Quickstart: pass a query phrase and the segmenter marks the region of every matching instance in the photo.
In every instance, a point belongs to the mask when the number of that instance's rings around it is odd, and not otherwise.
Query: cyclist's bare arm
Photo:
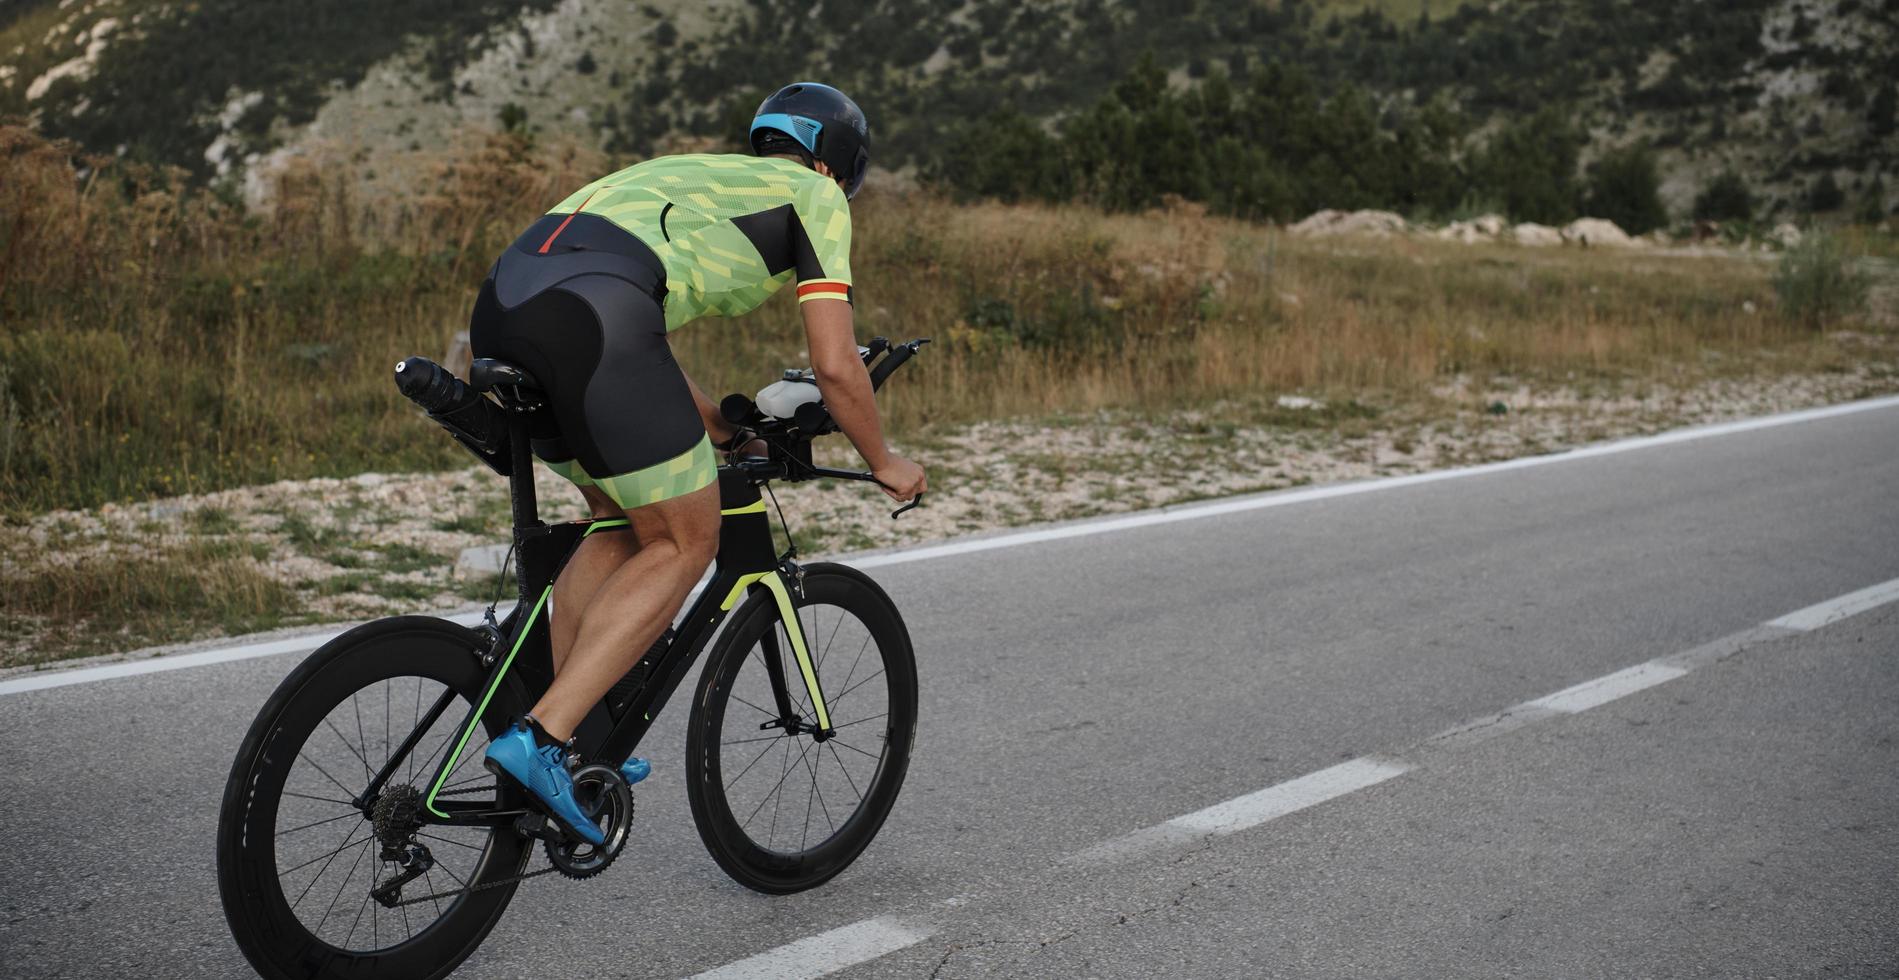
[[[885,444],[867,370],[858,353],[851,306],[842,300],[818,299],[801,304],[811,361],[825,407],[864,459],[886,491],[893,498],[904,502],[927,490],[927,481],[922,467],[890,451]]]
[[[695,405],[712,440],[718,444],[725,444],[735,433],[735,427],[723,418],[716,403],[712,401],[682,368]]]

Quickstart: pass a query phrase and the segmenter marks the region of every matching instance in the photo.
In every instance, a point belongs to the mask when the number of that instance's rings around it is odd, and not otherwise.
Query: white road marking
[[[1169,820],[1166,825],[1192,832],[1220,835],[1238,832],[1396,777],[1410,770],[1413,766],[1402,761],[1359,758],[1321,770]]]
[[[1233,498],[1215,502],[1171,507],[1029,531],[997,535],[851,559],[852,566],[866,569],[1225,515],[1556,464],[1899,406],[1899,395],[1826,407],[1675,430],[1655,435],[1608,442],[1555,453],[1400,476]]]
[[[844,556],[855,568],[868,569],[1264,509],[1555,464],[1890,408],[1899,407],[1899,395],[1697,427],[1582,447],[1568,451],[1424,473],[1235,498],[1214,502],[1174,507],[1023,532],[1017,532],[854,558]],[[28,691],[314,649],[335,634],[325,632],[298,642],[295,638],[229,647],[200,654],[184,654],[61,672],[50,671],[0,683],[0,696]]]
[[[1767,625],[1798,631],[1809,631],[1892,602],[1899,600],[1899,578],[1810,606],[1770,621]]]
[[[0,696],[44,689],[290,653],[305,653],[313,651],[343,631],[337,633],[309,634],[190,653],[154,657],[142,660],[113,663],[95,667],[27,674],[0,682]],[[477,611],[444,615],[440,617],[468,627],[481,622],[481,613]]]
[[[1626,668],[1467,722],[1418,741],[1406,751],[1429,761],[1506,733],[1599,706],[1683,676],[1759,644],[1771,642],[1899,599],[1899,579],[1848,594],[1664,658]],[[1341,763],[1095,844],[1059,859],[1060,864],[1098,866],[1139,858],[1151,852],[1241,831],[1384,782],[1416,769],[1419,764],[1392,756],[1367,756]],[[691,980],[820,976],[915,944],[932,935],[935,927],[883,917],[829,931],[696,976]],[[961,908],[979,896],[960,896],[938,903],[943,908]]]
[[[878,917],[820,933],[693,976],[690,980],[791,980],[795,978],[816,978],[902,949],[928,938],[933,932],[927,925],[886,917]]]
[[[1617,671],[1525,703],[1526,707],[1541,708],[1564,713],[1576,713],[1605,704],[1625,696],[1685,675],[1689,671],[1683,668],[1655,662],[1648,662]]]

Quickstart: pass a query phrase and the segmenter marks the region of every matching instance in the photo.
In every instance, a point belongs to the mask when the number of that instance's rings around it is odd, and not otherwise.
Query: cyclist
[[[869,129],[859,106],[833,87],[796,82],[764,99],[750,127],[751,156],[696,154],[659,157],[601,178],[577,190],[529,228],[501,255],[481,289],[470,323],[472,352],[521,364],[544,386],[552,418],[534,433],[534,454],[578,486],[596,518],[628,518],[632,533],[589,536],[555,583],[550,630],[556,679],[530,713],[489,747],[488,761],[530,790],[571,834],[598,845],[602,836],[575,801],[565,762],[566,744],[584,715],[660,636],[716,553],[720,519],[713,443],[732,451],[741,437],[676,363],[667,343],[667,333],[701,317],[743,315],[794,278],[811,361],[824,403],[890,496],[906,501],[927,489],[923,468],[888,450],[853,331],[849,201],[862,186],[869,160]],[[624,771],[630,782],[646,774],[643,760],[631,760]]]

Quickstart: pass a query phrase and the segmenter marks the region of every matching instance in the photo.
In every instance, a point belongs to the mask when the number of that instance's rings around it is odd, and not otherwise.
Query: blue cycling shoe
[[[507,732],[493,740],[486,753],[484,764],[490,770],[510,777],[538,799],[549,813],[573,836],[597,847],[606,840],[601,831],[581,808],[575,798],[573,781],[565,765],[565,751],[559,744],[541,745],[525,722],[518,722]]]
[[[645,759],[635,757],[627,760],[620,768],[620,772],[626,783],[630,786],[639,782],[646,778],[651,773],[651,763]]]

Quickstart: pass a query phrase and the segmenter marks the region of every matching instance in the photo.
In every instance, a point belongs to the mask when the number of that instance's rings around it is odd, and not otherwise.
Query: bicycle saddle
[[[469,372],[469,383],[477,392],[487,392],[501,386],[537,391],[541,389],[539,382],[519,365],[492,358],[479,358],[472,361]]]

